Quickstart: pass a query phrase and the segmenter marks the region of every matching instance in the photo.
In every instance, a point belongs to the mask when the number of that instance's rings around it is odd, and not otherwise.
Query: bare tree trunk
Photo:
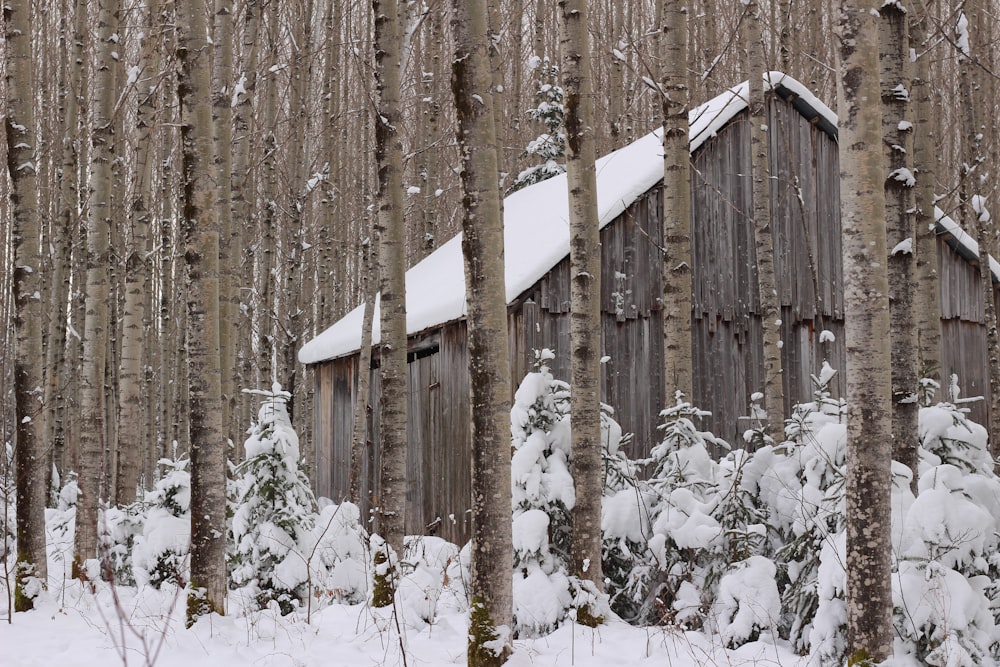
[[[917,428],[918,404],[917,394],[919,378],[917,328],[914,299],[914,211],[912,171],[912,134],[907,97],[899,92],[909,86],[909,44],[906,14],[899,5],[887,4],[880,8],[879,35],[883,149],[886,171],[885,188],[889,282],[890,288],[890,328],[891,346],[893,458],[907,466],[912,471],[911,486],[916,493],[919,437]]]
[[[251,155],[253,148],[260,146],[253,116],[257,87],[258,37],[260,33],[260,9],[258,0],[247,0],[242,7],[243,21],[241,70],[239,79],[244,92],[234,97],[233,118],[234,130],[232,154],[233,166],[231,200],[234,220],[238,223],[233,225],[234,238],[231,242],[234,249],[232,260],[237,267],[245,261],[247,268],[246,274],[252,276],[253,259],[243,257],[243,248],[252,237],[243,233],[244,226],[251,230],[255,228],[256,217],[253,206]],[[253,328],[252,323],[241,328],[248,332],[239,338],[236,355],[237,369],[235,373],[234,387],[233,418],[237,425],[247,424],[252,410],[250,401],[245,399],[236,389],[253,383],[251,339]],[[252,299],[242,291],[239,296],[240,305],[251,303]],[[248,320],[241,306],[239,310],[239,320],[242,324]],[[236,268],[236,277],[242,277],[244,272]]]
[[[570,223],[571,323],[570,333],[571,361],[571,409],[572,465],[576,502],[572,514],[573,532],[572,565],[574,574],[593,583],[599,592],[604,587],[601,563],[601,517],[602,477],[600,416],[601,295],[601,258],[596,183],[592,87],[590,67],[586,0],[560,0],[561,20],[561,73],[566,103],[567,167]],[[600,621],[589,609],[581,609],[577,616],[580,622],[595,625]]]
[[[745,42],[750,67],[749,78],[749,104],[752,176],[752,211],[763,343],[764,373],[764,404],[767,414],[767,433],[778,442],[784,440],[784,390],[783,385],[781,299],[775,273],[775,241],[771,210],[771,201],[768,115],[763,79],[768,70],[762,34],[760,5],[754,0],[748,2],[745,20],[746,33]]]
[[[112,166],[115,159],[112,120],[114,101],[115,59],[119,6],[118,0],[100,0],[98,19],[98,68],[94,77],[94,86],[98,93],[93,112],[90,193],[88,207],[86,305],[81,402],[80,460],[78,483],[80,490],[77,506],[73,577],[86,578],[85,561],[98,557],[98,509],[107,477],[104,464],[107,441],[106,410],[104,393],[108,334],[109,250],[112,187]]]
[[[212,157],[211,52],[204,4],[195,0],[184,0],[178,11],[178,57],[180,65],[179,88],[183,147],[185,254],[189,286],[187,313],[190,384],[191,488],[191,588],[187,602],[187,625],[191,625],[201,616],[212,612],[223,614],[226,590],[225,546],[226,524],[225,508],[226,443],[222,425],[219,284],[219,229],[214,207],[217,195],[213,186]]]
[[[35,605],[28,588],[31,578],[37,578],[44,587],[47,582],[47,565],[44,512],[48,489],[46,483],[49,460],[44,434],[42,379],[43,360],[41,326],[42,316],[41,287],[40,224],[36,165],[39,158],[32,103],[35,90],[32,71],[30,1],[16,0],[4,7],[6,28],[5,35],[6,110],[7,164],[11,187],[12,240],[14,248],[13,279],[15,350],[14,360],[16,525],[18,550],[16,564],[15,611],[28,611]]]
[[[690,154],[688,113],[689,95],[687,67],[688,53],[687,5],[679,0],[663,0],[662,49],[662,100],[664,162],[662,300],[664,339],[664,362],[665,400],[671,405],[677,392],[693,398],[692,305]]]
[[[363,241],[364,249],[364,261],[361,278],[364,300],[361,339],[358,364],[356,396],[353,417],[349,484],[349,498],[356,503],[361,503],[362,473],[362,465],[368,446],[368,421],[372,349],[372,334],[374,306],[378,282],[376,247],[370,236]]]
[[[921,377],[941,382],[941,309],[938,279],[937,246],[934,211],[934,179],[938,158],[935,148],[936,133],[933,125],[930,72],[930,57],[927,41],[931,26],[925,3],[919,0],[908,13],[910,49],[916,56],[910,90],[914,121],[913,144],[913,159],[916,182],[914,193],[915,225],[915,265],[914,269],[917,321],[917,330]]]
[[[400,16],[397,0],[375,0],[373,4],[375,27],[375,68],[378,104],[375,122],[378,181],[376,231],[380,271],[381,346],[380,351],[381,386],[380,437],[380,487],[376,505],[377,531],[398,557],[402,557],[405,525],[407,434],[407,344],[405,278],[405,227],[403,215],[402,144],[399,132],[402,119],[400,111]],[[374,603],[378,606],[392,605],[396,573],[392,573],[384,579],[382,593],[376,582]]]
[[[469,367],[471,390],[473,477],[471,602],[468,659],[469,666],[502,666],[510,652],[509,636],[502,633],[512,625],[512,523],[511,519],[509,402],[511,393],[508,347],[503,248],[503,223],[500,212],[499,171],[491,91],[492,83],[487,44],[487,17],[483,4],[452,0],[452,29],[455,47],[452,69],[452,87],[458,116],[457,137],[462,155],[463,210],[463,243],[468,309]]]
[[[856,0],[842,0],[840,17],[840,70],[838,82],[838,102],[845,303],[845,331],[847,354],[847,449],[846,510],[847,532],[846,576],[848,664],[877,664],[892,655],[892,601],[890,572],[891,400],[888,286],[883,161],[870,159],[881,147],[881,119],[878,59],[878,18],[867,5]]]
[[[46,354],[45,406],[46,410],[45,440],[49,445],[51,464],[62,470],[64,464],[66,399],[65,385],[70,375],[66,368],[67,334],[67,308],[70,291],[70,254],[78,207],[77,175],[78,171],[79,119],[77,93],[78,68],[70,63],[73,17],[69,10],[69,2],[64,0],[60,16],[61,70],[59,89],[59,117],[62,123],[61,156],[58,209],[53,212],[52,257],[49,302],[49,313],[52,324]],[[49,468],[46,476],[51,476],[52,472]]]
[[[239,315],[239,294],[237,279],[240,262],[240,235],[233,220],[232,194],[233,170],[232,150],[233,136],[233,0],[215,0],[215,27],[212,72],[212,116],[214,131],[214,156],[216,191],[215,207],[220,237],[220,274],[219,278],[221,391],[223,399],[222,430],[231,442],[239,432],[234,416],[236,406],[235,357],[235,322]]]
[[[125,299],[123,322],[120,382],[119,437],[115,504],[122,505],[135,501],[142,461],[141,453],[153,446],[147,439],[143,421],[142,385],[145,378],[142,365],[144,344],[146,340],[144,329],[147,285],[152,274],[151,260],[146,250],[151,217],[148,193],[152,190],[152,165],[153,131],[156,97],[159,93],[157,63],[153,62],[156,40],[151,36],[158,12],[157,1],[147,1],[146,35],[141,47],[136,128],[136,178],[130,217],[133,224],[133,232],[125,260]]]

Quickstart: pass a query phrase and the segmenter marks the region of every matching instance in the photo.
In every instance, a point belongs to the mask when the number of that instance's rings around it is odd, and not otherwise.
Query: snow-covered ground
[[[206,617],[189,629],[184,629],[184,599],[173,591],[101,585],[95,593],[68,579],[53,583],[35,611],[16,614],[8,625],[6,611],[0,629],[0,663],[5,667],[92,667],[118,665],[173,667],[322,666],[362,667],[406,665],[413,667],[465,664],[466,618],[458,609],[440,611],[433,625],[403,618],[398,625],[390,612],[380,612],[366,605],[330,605],[314,611],[308,620],[306,610],[283,617],[273,610]],[[514,641],[515,652],[507,664],[513,667],[555,666],[604,667],[609,665],[662,666],[726,665],[785,666],[805,665],[807,661],[768,641],[756,641],[729,652],[704,634],[660,627],[638,628],[613,620],[595,630],[570,624],[543,638]]]

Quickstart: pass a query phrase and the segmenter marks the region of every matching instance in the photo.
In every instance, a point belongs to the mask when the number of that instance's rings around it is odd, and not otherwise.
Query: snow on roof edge
[[[508,304],[533,285],[569,253],[569,221],[566,176],[562,174],[517,192],[504,199],[506,299]],[[464,267],[461,254],[461,236],[460,232],[406,272],[407,334],[412,335],[466,315]],[[663,178],[661,130],[657,129],[634,142],[597,160],[599,222],[601,229]],[[748,105],[748,82],[744,82],[689,111],[690,150],[694,152]],[[360,349],[363,303],[304,345],[297,354],[300,363],[310,364],[342,357]],[[837,116],[802,84],[784,73],[772,71],[763,75],[764,89],[783,89],[793,94],[835,128]],[[372,344],[380,342],[380,310],[377,299],[373,309]]]
[[[936,224],[944,231],[950,234],[957,244],[966,250],[970,255],[978,260],[979,254],[979,245],[976,239],[966,232],[956,221],[946,214],[939,208],[935,205],[934,210]],[[990,267],[994,282],[1000,282],[1000,262],[990,254]]]

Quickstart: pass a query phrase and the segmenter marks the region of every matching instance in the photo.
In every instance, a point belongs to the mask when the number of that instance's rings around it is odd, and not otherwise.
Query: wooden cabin
[[[752,220],[751,155],[745,83],[691,111],[693,270],[694,403],[712,414],[701,426],[739,447],[751,396],[762,387],[763,359]],[[768,102],[775,265],[782,308],[785,408],[812,397],[811,377],[825,360],[840,370],[845,366],[836,116],[794,79],[772,72]],[[662,387],[661,260],[662,150],[658,131],[597,161],[602,253],[602,356],[602,399],[613,408],[625,432],[633,433],[630,455],[645,455],[656,440],[659,413],[665,404]],[[460,544],[469,536],[471,454],[464,279],[459,235],[407,271],[407,296],[409,344],[409,427],[407,532],[418,535],[430,529]],[[505,251],[511,369],[514,387],[533,366],[535,349],[551,348],[557,355],[551,366],[557,378],[569,379],[569,241],[566,179],[563,175],[527,188],[505,199]],[[315,491],[335,499],[347,496],[353,411],[357,383],[362,312],[360,306],[301,349],[298,358],[316,372]],[[959,372],[967,396],[987,391],[982,301],[966,239],[952,222],[941,234],[940,252],[943,331],[953,343],[946,348],[945,373]],[[377,490],[380,388],[376,352],[370,373],[368,440],[363,467],[363,498]],[[374,340],[379,338],[376,302]],[[833,391],[843,391],[842,373]]]

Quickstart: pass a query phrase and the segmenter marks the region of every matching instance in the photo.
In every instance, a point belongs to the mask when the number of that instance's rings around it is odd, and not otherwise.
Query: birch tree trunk
[[[213,134],[210,75],[212,59],[204,4],[195,0],[184,0],[178,9],[178,58],[180,65],[179,83],[183,161],[185,255],[188,277],[187,324],[190,378],[191,498],[191,588],[187,601],[187,625],[191,625],[201,616],[212,612],[223,614],[226,590],[225,546],[226,524],[226,443],[222,425],[219,284],[219,227],[215,211],[216,193],[213,186],[212,148]]]
[[[763,342],[764,378],[763,393],[767,419],[767,433],[778,442],[784,441],[784,390],[783,386],[781,300],[775,273],[775,243],[771,212],[771,201],[768,118],[763,78],[768,71],[762,35],[760,5],[754,0],[750,0],[747,8],[745,41],[750,66],[749,79],[749,99],[752,187],[752,211]]]
[[[253,114],[257,88],[258,38],[260,33],[261,13],[258,0],[247,0],[242,7],[243,24],[240,81],[243,90],[238,96],[234,90],[232,115],[234,131],[231,157],[233,164],[230,196],[234,222],[232,243],[234,247],[232,262],[245,263],[246,271],[237,269],[236,275],[239,279],[248,274],[251,278],[243,282],[243,287],[252,284],[252,259],[243,257],[243,249],[249,240],[244,234],[244,228],[254,229],[255,215],[253,207],[253,183],[251,161],[252,149],[259,144]],[[244,399],[237,389],[253,382],[251,334],[239,337],[236,351],[234,381],[233,419],[237,425],[248,423],[252,410],[250,401]],[[238,298],[240,324],[248,320],[241,306],[252,301],[241,292]],[[252,326],[243,326],[243,330],[252,332]]]
[[[402,120],[400,112],[400,21],[397,0],[375,0],[373,4],[375,27],[375,67],[378,104],[375,125],[378,178],[376,237],[378,241],[381,293],[380,309],[381,323],[380,481],[379,494],[376,505],[377,530],[398,558],[402,558],[405,523],[407,435],[407,357],[405,274],[405,229],[403,216],[402,145],[399,131]],[[376,583],[375,604],[382,607],[392,603],[396,575],[392,573],[386,577],[382,596]],[[359,374],[368,369],[359,368]]]
[[[927,40],[931,27],[926,5],[922,0],[918,0],[907,14],[910,51],[916,55],[910,87],[910,97],[913,109],[914,130],[912,139],[914,168],[916,179],[914,190],[915,228],[915,261],[914,270],[917,322],[917,331],[921,377],[941,383],[941,310],[938,272],[936,226],[934,212],[934,179],[938,158],[935,148],[936,131],[933,125],[930,72],[930,55],[928,51]]]
[[[488,57],[486,8],[484,4],[452,0],[452,29],[455,51],[452,67],[452,86],[457,112],[457,138],[462,157],[463,211],[463,247],[468,309],[469,362],[472,428],[470,444],[473,454],[472,485],[472,524],[471,623],[469,631],[468,665],[473,666],[501,666],[509,655],[512,618],[512,525],[511,516],[509,403],[511,392],[508,346],[503,247],[503,223],[500,212],[499,170],[491,91],[492,81]]]
[[[372,350],[372,334],[374,310],[374,301],[376,296],[378,281],[376,248],[370,237],[364,241],[364,255],[361,280],[364,303],[363,308],[362,327],[357,376],[357,381],[352,429],[349,482],[349,496],[352,502],[361,505],[362,465],[368,446],[368,421]]]
[[[212,118],[214,130],[214,157],[216,190],[215,209],[220,237],[219,307],[220,311],[220,352],[223,432],[230,441],[240,432],[234,418],[236,404],[235,357],[235,322],[239,315],[239,293],[237,283],[240,254],[240,235],[233,223],[232,195],[233,103],[233,0],[215,0],[214,43],[212,69]]]
[[[586,0],[560,0],[561,77],[564,90],[570,230],[571,316],[570,324],[572,469],[576,502],[572,513],[573,533],[572,566],[574,574],[593,583],[598,591],[604,589],[601,562],[601,521],[602,473],[600,415],[601,295],[601,258],[596,183],[592,84],[591,80]],[[600,621],[585,608],[578,613],[578,620],[593,625]]]
[[[147,4],[146,36],[141,45],[138,86],[138,105],[135,130],[136,158],[136,178],[131,208],[133,231],[125,260],[125,300],[123,318],[120,382],[119,439],[115,504],[124,505],[136,500],[142,453],[152,446],[143,427],[142,385],[144,377],[142,360],[146,338],[144,328],[147,286],[152,276],[152,267],[146,244],[150,223],[149,193],[152,189],[152,156],[155,104],[159,89],[156,83],[158,71],[153,59],[156,41],[152,35],[158,11],[157,0],[150,0]]]
[[[688,6],[680,0],[663,0],[662,50],[663,140],[664,158],[662,302],[664,337],[664,363],[665,401],[672,404],[678,391],[693,399],[692,300],[690,157],[688,113],[689,102],[688,73]]]
[[[44,512],[48,489],[46,483],[49,462],[44,437],[42,378],[43,359],[41,327],[42,316],[41,291],[40,223],[36,163],[38,158],[33,108],[34,81],[32,76],[30,0],[15,0],[4,7],[6,28],[5,39],[7,165],[11,188],[10,192],[14,254],[13,282],[15,347],[14,386],[16,431],[15,466],[17,551],[14,611],[27,611],[33,608],[33,599],[26,590],[30,578],[38,577],[44,586],[47,580],[47,566]]]
[[[90,190],[88,205],[86,277],[86,307],[83,343],[83,371],[81,379],[81,410],[79,483],[80,493],[77,505],[73,574],[74,578],[86,578],[85,561],[97,557],[98,539],[98,509],[101,496],[105,492],[107,475],[104,465],[107,442],[106,410],[104,396],[108,330],[109,258],[109,222],[111,217],[112,167],[115,158],[112,125],[116,60],[113,55],[117,50],[119,0],[100,0],[98,14],[98,65],[92,81],[98,94],[94,104],[91,135]]]
[[[906,13],[901,6],[889,3],[880,8],[879,35],[883,149],[886,172],[884,184],[886,205],[888,264],[890,295],[890,327],[891,347],[893,459],[905,464],[912,472],[911,487],[916,493],[919,437],[917,426],[918,408],[917,391],[919,382],[917,325],[914,307],[914,207],[912,173],[912,126],[907,98],[900,90],[906,90],[909,84],[909,44]]]
[[[845,332],[847,355],[847,451],[846,508],[847,534],[846,583],[848,665],[875,665],[892,654],[892,598],[890,574],[891,406],[888,287],[883,160],[871,158],[881,151],[881,117],[878,71],[878,17],[864,1],[842,0],[840,12],[838,102],[845,309]]]

